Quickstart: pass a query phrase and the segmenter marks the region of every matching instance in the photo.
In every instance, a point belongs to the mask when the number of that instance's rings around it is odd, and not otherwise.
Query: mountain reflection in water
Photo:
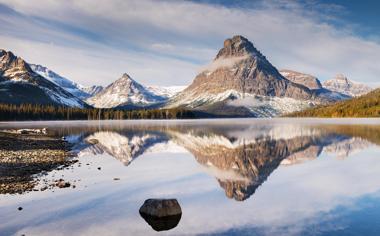
[[[230,120],[162,121],[41,122],[0,123],[0,129],[35,128],[47,127],[48,136],[64,137],[71,145],[73,156],[69,165],[58,167],[54,165],[49,168],[24,174],[25,182],[33,181],[31,188],[16,194],[4,191],[0,196],[0,235],[148,235],[157,234],[156,230],[164,230],[165,235],[365,235],[377,235],[380,230],[380,127],[380,120],[275,119],[271,120],[249,119]],[[171,219],[143,218],[138,211],[146,199],[178,199],[182,213],[180,218]],[[0,178],[6,179],[18,175],[19,171],[7,172],[10,168],[0,162]],[[55,184],[61,178],[75,187],[41,189],[46,185]],[[15,150],[8,150],[0,143],[3,153]],[[21,151],[30,151],[26,144]]]
[[[272,173],[281,165],[285,166],[294,165],[315,159],[323,152],[335,154],[338,159],[343,159],[354,153],[379,142],[380,138],[373,135],[373,129],[379,129],[379,127],[360,125],[355,126],[349,125],[285,125],[254,125],[245,127],[214,126],[210,127],[194,126],[147,126],[140,127],[138,126],[98,131],[89,131],[83,132],[79,135],[68,135],[67,139],[74,144],[74,151],[79,156],[106,154],[112,156],[127,166],[137,158],[145,153],[170,152],[188,152],[192,154],[197,162],[209,173],[215,177],[225,192],[227,197],[240,201],[244,201],[254,194],[258,187],[263,184]]]

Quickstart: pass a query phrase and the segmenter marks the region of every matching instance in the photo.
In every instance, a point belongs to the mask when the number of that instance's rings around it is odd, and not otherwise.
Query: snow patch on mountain
[[[84,108],[83,103],[80,99],[75,97],[67,96],[64,94],[57,93],[49,89],[45,88],[42,87],[42,88],[49,97],[53,100],[60,104],[71,107],[75,107]]]
[[[86,87],[82,85],[72,81],[60,75],[53,71],[48,68],[41,65],[34,64],[30,64],[31,67],[33,71],[40,75],[48,80],[64,89],[73,95],[81,99],[85,99],[98,93],[103,89],[103,88],[104,87],[95,85]]]
[[[81,85],[61,76],[48,68],[41,65],[34,64],[30,64],[30,66],[34,72],[35,72],[48,80],[64,89],[73,95],[77,97],[82,99],[86,98],[90,95],[82,90],[84,87]]]
[[[209,93],[195,94],[186,94],[186,96],[183,96],[178,100],[168,105],[169,109],[171,107],[185,106],[189,108],[194,108],[211,104],[218,102],[226,101],[229,106],[241,107],[245,107],[249,109],[256,117],[273,117],[284,114],[302,110],[310,107],[316,105],[316,103],[312,101],[302,100],[297,100],[292,98],[286,97],[279,97],[261,96],[253,94],[246,93],[242,93],[235,90],[228,90],[221,93],[213,94]]]
[[[288,113],[302,110],[310,107],[315,104],[311,101],[296,100],[292,98],[286,97],[279,97],[259,96],[251,94],[246,95],[242,96],[240,93],[236,100],[234,99],[228,102],[229,105],[239,107],[245,107],[249,109],[257,117],[263,118],[266,117],[273,117]]]
[[[88,97],[93,96],[97,94],[103,90],[104,88],[103,86],[93,85],[94,86],[82,87],[81,90],[88,94]]]
[[[156,95],[159,96],[167,98],[170,98],[174,96],[185,89],[188,86],[155,86],[154,85],[146,87],[147,90]]]

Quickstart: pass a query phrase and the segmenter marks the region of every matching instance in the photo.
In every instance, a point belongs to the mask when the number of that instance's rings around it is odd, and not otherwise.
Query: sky
[[[0,0],[0,48],[11,51],[31,63],[44,65],[63,76],[86,86],[95,85],[107,85],[127,73],[138,82],[147,85],[188,85],[205,65],[209,64],[223,45],[223,41],[236,35],[242,35],[249,39],[269,60],[278,69],[291,69],[316,76],[322,81],[333,78],[337,73],[342,73],[352,80],[376,87],[380,85],[380,16],[378,12],[380,5],[379,1],[313,0],[253,0],[249,1],[203,0],[186,1],[176,0],[68,0],[64,1],[48,0]]]

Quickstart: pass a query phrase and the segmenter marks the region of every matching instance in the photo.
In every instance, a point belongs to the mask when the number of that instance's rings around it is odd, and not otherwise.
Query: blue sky
[[[117,79],[125,72],[141,83],[149,85],[189,85],[198,72],[214,58],[226,38],[239,34],[248,38],[279,69],[291,69],[315,75],[323,81],[342,73],[352,80],[376,86],[380,86],[380,30],[379,17],[376,11],[380,8],[380,3],[373,1],[347,1],[343,0],[325,1],[310,0],[298,1],[276,0],[237,1],[209,0],[179,1],[171,0],[116,0],[112,1],[72,0],[63,1],[45,0],[0,0],[0,48],[12,51],[29,62],[45,65],[60,74],[84,85],[102,84],[106,85]]]

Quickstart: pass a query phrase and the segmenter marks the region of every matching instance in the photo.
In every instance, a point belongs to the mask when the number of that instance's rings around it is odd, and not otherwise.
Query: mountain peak
[[[123,74],[121,78],[129,79],[133,80],[132,79],[129,75],[130,74],[124,73]]]
[[[352,81],[349,80],[348,79],[345,75],[340,73],[341,74],[337,74],[334,79],[337,80],[346,82],[347,83]]]
[[[2,49],[0,49],[0,69],[4,69],[3,70],[11,68],[16,68],[23,71],[31,71],[31,70],[28,64],[20,57],[15,56],[11,51],[7,51]]]
[[[92,105],[99,108],[108,108],[120,106],[141,106],[141,107],[154,104],[163,101],[163,97],[158,96],[154,94],[149,91],[142,85],[133,79],[125,72],[120,78],[109,85],[104,89],[98,93],[94,96],[87,99],[87,102]]]
[[[342,74],[337,74],[334,78],[326,81],[323,84],[324,87],[332,91],[341,93],[349,96],[354,97],[360,96],[368,93],[373,90],[372,88],[364,84],[357,83],[350,80],[345,76]]]
[[[237,35],[233,37],[225,40],[223,48],[220,50],[216,57],[216,59],[220,58],[221,57],[231,57],[244,56],[248,54],[259,55],[257,56],[262,56],[262,55],[254,46],[248,39],[240,35]]]

